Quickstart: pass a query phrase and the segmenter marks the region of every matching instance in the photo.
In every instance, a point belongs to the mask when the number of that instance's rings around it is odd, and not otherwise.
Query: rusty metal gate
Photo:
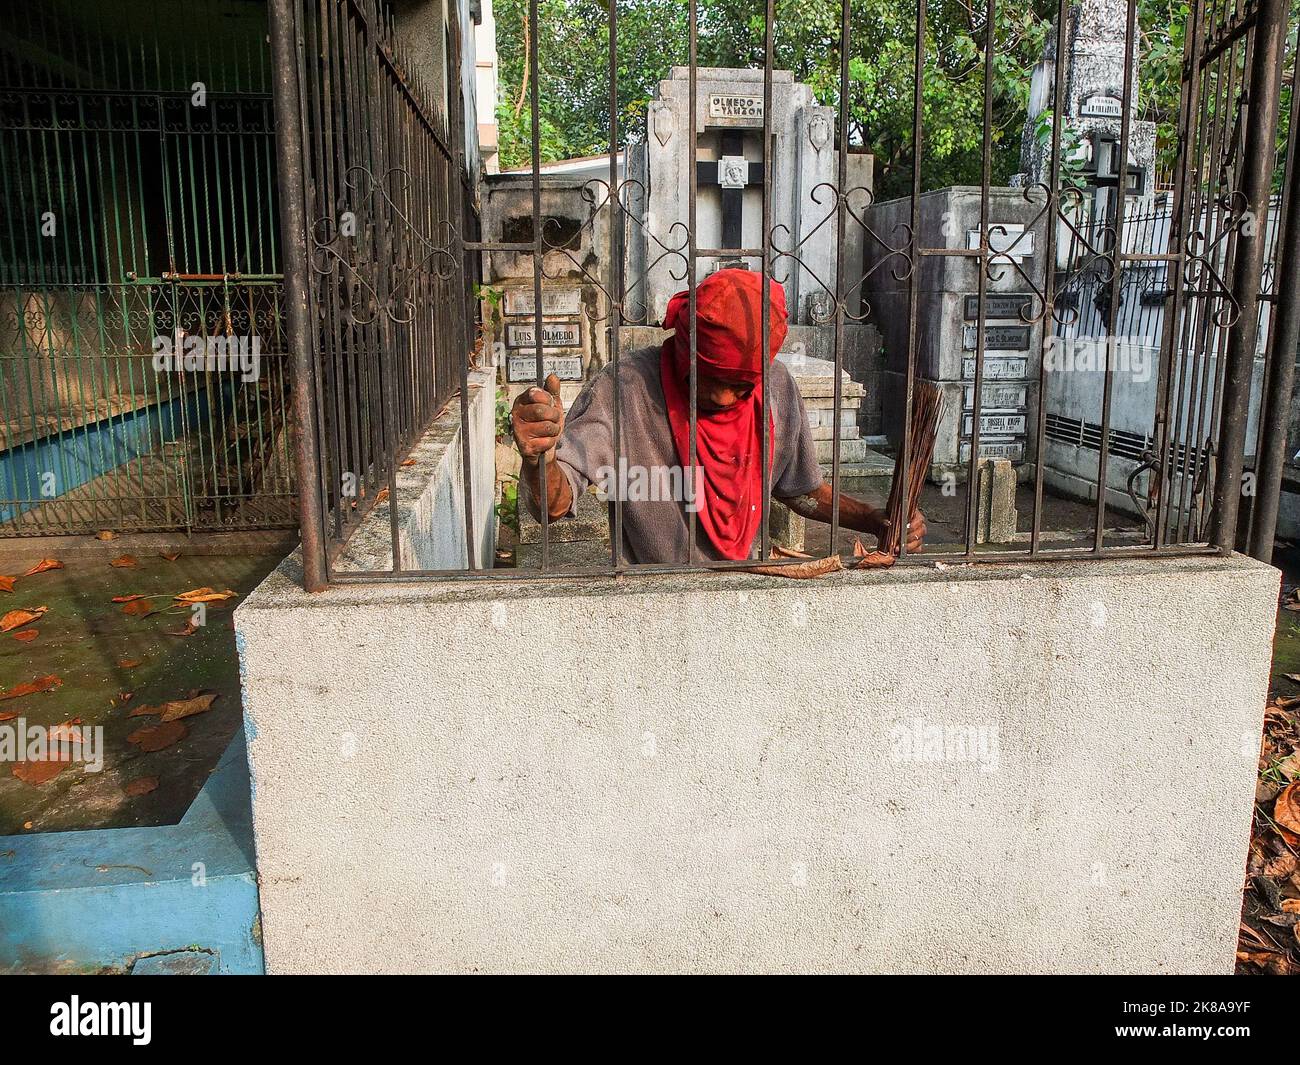
[[[442,41],[424,43],[442,54],[415,58],[398,35],[393,9],[381,0],[272,0],[270,5],[284,217],[287,321],[300,361],[295,404],[315,417],[298,428],[299,469],[304,485],[302,525],[308,580],[324,562],[325,542],[337,553],[373,505],[397,494],[396,476],[400,460],[458,390],[464,416],[475,310],[471,237],[476,222],[465,160],[465,119],[457,86],[461,67],[458,25],[452,20]],[[426,66],[432,58],[450,84],[443,107],[437,107]],[[465,492],[470,492],[469,437],[462,433]],[[398,508],[389,505],[391,534],[397,538]]]
[[[187,6],[184,20],[168,16],[160,5],[113,0],[91,5],[55,0],[16,9],[8,15],[11,44],[0,57],[0,419],[0,536],[120,530],[219,530],[288,527],[296,523],[287,398],[289,391],[275,185],[275,139],[264,4],[247,0],[211,0]]]
[[[1294,224],[1269,219],[1270,193],[1284,215],[1295,197],[1275,177],[1288,15],[1286,0],[1191,0],[1186,14],[1175,163],[1163,180],[1169,204],[1158,226],[1128,221],[1140,35],[1137,0],[1109,1],[1123,25],[1123,73],[1105,101],[1118,128],[1092,145],[1093,190],[1085,195],[1069,174],[1078,146],[1065,143],[1069,97],[1064,48],[1057,46],[1041,98],[1044,136],[1038,170],[1017,188],[1024,225],[1009,231],[992,208],[995,76],[998,64],[1000,0],[961,6],[967,37],[959,76],[983,83],[983,132],[974,221],[955,238],[925,212],[932,130],[924,83],[944,45],[931,24],[935,4],[914,0],[898,12],[912,62],[911,128],[898,173],[911,173],[889,230],[873,223],[874,193],[849,181],[850,121],[842,115],[808,134],[838,148],[838,173],[807,191],[798,209],[835,235],[833,265],[817,262],[772,210],[773,94],[778,19],[774,0],[766,0],[746,90],[761,118],[760,160],[736,186],[762,189],[762,226],[753,239],[724,224],[718,238],[696,230],[699,183],[722,171],[696,156],[701,128],[699,10],[691,0],[685,7],[687,108],[665,128],[638,131],[642,146],[680,134],[688,147],[680,220],[656,218],[617,154],[630,145],[621,126],[619,3],[607,5],[609,176],[590,179],[576,239],[595,233],[599,216],[608,239],[605,268],[582,281],[599,292],[610,360],[617,383],[621,326],[653,322],[626,241],[644,240],[643,270],[666,269],[687,288],[693,317],[696,285],[710,262],[748,261],[765,276],[813,294],[814,320],[833,332],[834,410],[840,409],[846,328],[861,321],[892,331],[889,369],[897,378],[899,478],[909,480],[912,399],[919,382],[933,376],[921,299],[933,270],[960,271],[969,287],[961,381],[945,383],[968,395],[960,454],[964,501],[961,533],[923,559],[1006,560],[1124,557],[1224,552],[1237,542],[1255,363],[1265,362],[1271,401],[1258,419],[1262,482],[1269,478],[1270,449],[1285,429],[1294,346],[1294,285],[1261,294],[1267,255],[1261,234],[1274,231],[1272,277],[1294,274]],[[538,50],[547,46],[537,0],[527,4],[527,101],[531,119],[532,225],[500,240],[470,240],[452,169],[460,152],[459,117],[446,131],[413,85],[382,0],[272,3],[281,120],[295,119],[281,138],[290,334],[302,338],[298,409],[316,408],[301,424],[302,521],[306,582],[504,575],[473,556],[468,453],[461,455],[470,571],[402,569],[396,506],[388,506],[392,569],[341,573],[332,566],[374,500],[396,494],[394,465],[459,380],[462,406],[472,341],[465,330],[473,253],[509,252],[533,259],[532,331],[538,386],[544,375],[542,296],[548,260],[568,247],[542,208]],[[1057,326],[1078,320],[1079,279],[1086,276],[1096,314],[1092,342],[1107,353],[1096,405],[1078,420],[1091,451],[1090,526],[1063,545],[1045,535],[1043,443],[1051,438],[1045,402],[1024,411],[1032,503],[1023,534],[999,549],[978,542],[977,515],[985,384],[997,384],[987,338],[1010,317],[1024,340],[1038,332],[1025,390],[1041,397],[1048,379],[1045,349]],[[1148,310],[1159,304],[1158,379],[1137,434],[1116,435],[1113,350],[1128,276],[1142,269],[1163,280],[1145,287]],[[871,35],[843,0],[834,41],[839,85],[824,77],[821,103],[848,113],[865,91],[851,79],[855,53]],[[609,573],[751,566],[751,560],[634,565],[621,553],[621,498],[613,499],[609,564],[580,571]],[[1147,526],[1114,536],[1111,474],[1118,456],[1134,465],[1126,485]],[[841,420],[831,418],[830,537],[837,544],[841,513]],[[889,274],[898,287],[889,315],[871,307],[863,294]],[[755,547],[768,559],[770,476],[763,445],[763,514]],[[549,519],[542,508],[540,568],[508,575],[551,575]],[[1033,274],[1022,264],[1036,228],[1050,269]],[[844,253],[854,235],[876,252],[859,270]],[[1051,4],[1058,33],[1078,19],[1078,3]],[[1010,275],[1018,287],[1011,311],[998,283]],[[690,390],[695,390],[697,344],[692,328]],[[696,406],[690,406],[691,456],[695,456]],[[615,467],[621,445],[615,387]],[[1264,332],[1272,338],[1265,361],[1256,353]],[[763,286],[764,339],[771,297]]]

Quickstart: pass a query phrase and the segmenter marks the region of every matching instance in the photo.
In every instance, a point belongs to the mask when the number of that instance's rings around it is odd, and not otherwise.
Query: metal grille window
[[[988,561],[1225,552],[1237,542],[1252,395],[1258,397],[1259,498],[1276,493],[1296,342],[1294,286],[1260,294],[1266,264],[1277,278],[1296,268],[1295,166],[1278,157],[1278,107],[1296,108],[1281,72],[1296,62],[1284,0],[1193,0],[1188,9],[1173,157],[1137,164],[1142,139],[1156,134],[1135,105],[1141,49],[1137,0],[1052,5],[1056,33],[1029,93],[1041,136],[1025,135],[1029,169],[1012,188],[995,184],[995,90],[1002,2],[991,0],[966,11],[973,50],[962,76],[982,82],[983,126],[968,217],[937,213],[936,144],[946,133],[927,113],[926,86],[942,43],[926,0],[902,9],[912,72],[911,129],[879,191],[852,183],[849,160],[878,101],[850,75],[864,29],[845,0],[828,47],[839,69],[798,126],[777,130],[775,101],[792,79],[776,62],[779,27],[774,0],[765,3],[760,69],[736,72],[732,91],[702,90],[698,3],[688,0],[681,114],[653,101],[642,129],[624,130],[618,80],[624,63],[617,2],[605,16],[609,152],[583,187],[588,214],[575,222],[550,210],[543,166],[539,53],[548,47],[537,0],[527,6],[527,100],[532,210],[485,240],[475,234],[457,93],[435,112],[380,0],[273,1],[290,334],[298,354],[304,562],[309,589],[333,580],[543,576],[575,571],[552,560],[558,529],[542,507],[539,567],[499,572],[476,553],[468,432],[460,459],[468,571],[405,567],[399,545],[397,468],[455,389],[465,421],[474,354],[472,297],[480,256],[511,255],[532,265],[527,313],[513,321],[542,387],[548,368],[546,308],[558,262],[597,294],[582,327],[601,331],[613,374],[615,468],[627,453],[620,393],[626,327],[658,323],[650,277],[665,272],[689,292],[691,468],[698,450],[696,287],[714,266],[740,263],[788,289],[801,320],[828,336],[830,551],[841,550],[846,335],[863,322],[884,335],[885,428],[901,485],[911,474],[913,399],[922,380],[947,388],[955,458],[946,465],[959,494],[952,530],[920,559]],[[769,365],[763,363],[762,515],[752,558],[719,562],[698,557],[636,565],[623,552],[624,499],[611,500],[609,557],[586,573],[745,568],[770,560]],[[1029,512],[1017,543],[985,546],[978,536],[981,468],[999,454],[1023,463]],[[1069,448],[1074,478],[1090,486],[1089,527],[1062,548],[1044,534],[1049,463]],[[1085,33],[1099,12],[1119,20],[1115,83],[1080,94],[1063,35]],[[680,222],[658,218],[631,160],[674,139],[685,145]],[[791,151],[790,130],[835,157],[830,178],[797,188],[793,214],[779,214],[773,190]],[[336,563],[369,512],[387,515],[391,568],[344,572]],[[1058,374],[1053,358],[1081,339],[1101,362],[1095,390],[1085,395]],[[1134,389],[1117,372],[1135,350],[1151,361],[1150,388]],[[1113,535],[1116,492],[1133,501],[1140,534]],[[1255,542],[1271,538],[1276,506],[1250,514]],[[761,323],[766,348],[771,288],[764,288]],[[601,235],[591,264],[574,250]],[[815,254],[817,232],[829,237],[830,256]],[[955,297],[940,310],[932,295],[943,288]]]
[[[287,347],[281,320],[282,290],[265,7],[245,0],[216,0],[190,5],[181,19],[168,5],[110,0],[92,5],[56,0],[7,12],[7,46],[0,56],[0,536],[121,530],[220,530],[290,526],[295,523],[293,469],[289,444]],[[157,355],[185,351],[201,341],[203,360],[159,365]],[[213,350],[247,360],[239,373],[205,359]]]

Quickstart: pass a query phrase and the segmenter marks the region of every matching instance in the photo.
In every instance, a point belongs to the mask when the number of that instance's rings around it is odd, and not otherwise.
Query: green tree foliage
[[[903,194],[911,187],[915,4],[905,0],[851,0],[849,139],[855,150],[871,151],[877,159],[877,186],[882,197]],[[925,189],[980,181],[984,140],[984,5],[963,0],[928,0],[926,21],[926,61],[922,89],[924,132],[922,171]],[[608,0],[538,0],[541,46],[538,54],[541,161],[604,153],[609,147]],[[990,138],[991,180],[998,185],[1018,170],[1031,75],[1056,15],[1056,0],[1004,0],[995,7]],[[621,0],[618,9],[619,40],[617,69],[619,142],[644,133],[645,111],[657,82],[687,60],[687,7],[683,0]],[[1173,167],[1187,0],[1139,0],[1139,117],[1156,122],[1161,165]],[[775,0],[774,63],[812,87],[820,103],[839,108],[841,0]],[[531,159],[530,86],[526,89],[528,0],[497,0],[495,7],[502,93],[498,106],[502,169],[527,167]],[[764,0],[698,0],[698,59],[701,66],[761,66],[764,58]]]

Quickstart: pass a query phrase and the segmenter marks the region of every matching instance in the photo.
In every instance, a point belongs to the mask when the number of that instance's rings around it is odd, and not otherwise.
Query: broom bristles
[[[904,489],[902,478],[904,448],[900,447],[896,459],[886,514],[889,523],[887,535],[877,549],[895,556],[900,555],[908,520],[917,507],[929,470],[936,442],[938,425],[943,413],[945,402],[940,388],[932,382],[918,380],[914,383],[911,416],[910,446],[906,449],[908,454],[908,482]]]

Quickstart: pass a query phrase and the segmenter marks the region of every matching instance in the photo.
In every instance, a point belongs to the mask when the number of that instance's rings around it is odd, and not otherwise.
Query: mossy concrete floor
[[[47,691],[0,700],[0,717],[17,714],[30,725],[52,726],[75,718],[82,728],[103,726],[103,769],[95,773],[72,761],[53,779],[35,786],[13,775],[13,763],[0,764],[0,835],[169,824],[180,819],[217,763],[242,721],[238,662],[231,616],[235,606],[280,560],[285,552],[218,556],[189,553],[183,541],[162,549],[181,553],[171,562],[159,553],[160,538],[124,536],[112,542],[44,541],[39,549],[63,562],[65,567],[22,577],[35,563],[30,546],[19,542],[0,543],[0,574],[17,578],[13,592],[0,592],[0,615],[21,608],[49,607],[40,620],[0,635],[0,691],[53,674],[62,683]],[[147,753],[126,738],[141,727],[158,724],[158,716],[129,716],[134,708],[187,698],[195,693],[218,693],[209,710],[183,719],[186,734],[173,745]],[[201,587],[235,591],[235,598],[207,604],[206,624],[183,636],[192,610],[171,597]],[[113,597],[140,594],[159,597],[147,601],[159,611],[146,617],[130,616]],[[138,560],[134,567],[114,567],[109,561],[126,554]],[[25,643],[17,635],[35,629],[38,636]],[[0,723],[0,728],[17,725],[18,716]]]

